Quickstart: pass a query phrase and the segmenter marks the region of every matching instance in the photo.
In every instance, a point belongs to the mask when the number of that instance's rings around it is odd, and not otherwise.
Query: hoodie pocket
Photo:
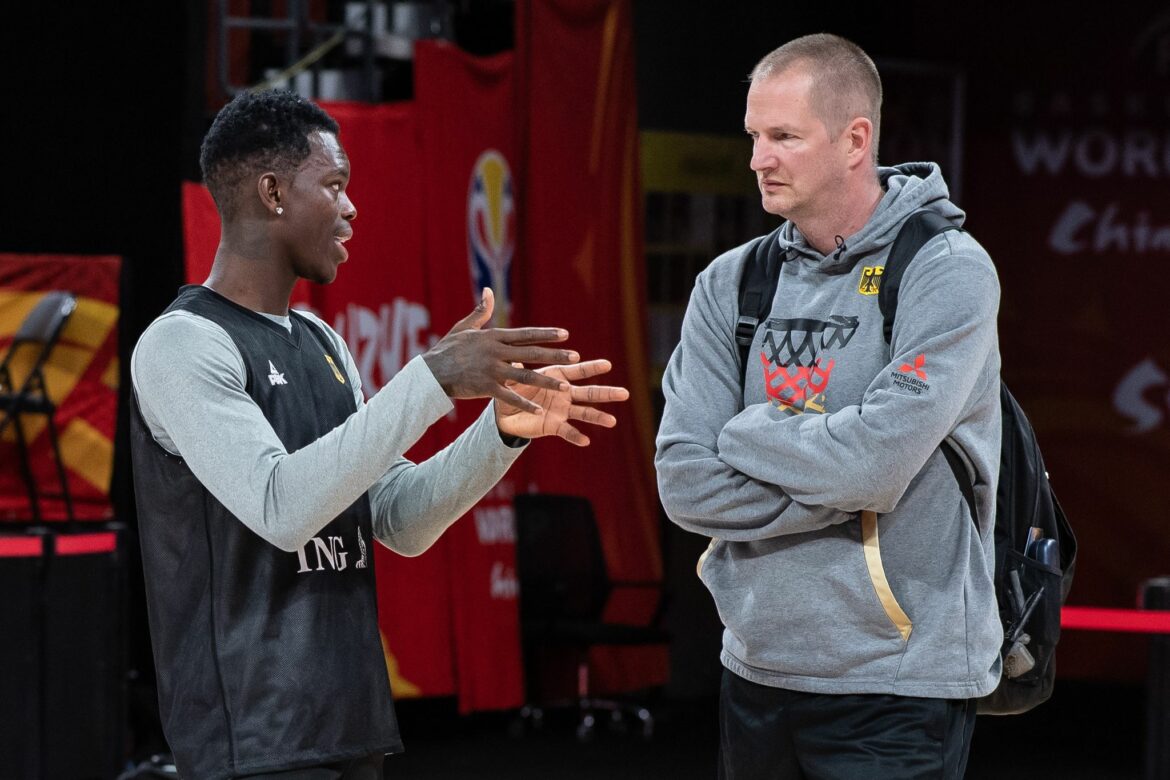
[[[871,511],[863,511],[861,516],[862,526],[862,541],[869,578],[879,601],[887,617],[898,631],[904,641],[908,641],[913,627],[910,619],[900,605],[892,591],[885,573],[880,551],[877,515]]]

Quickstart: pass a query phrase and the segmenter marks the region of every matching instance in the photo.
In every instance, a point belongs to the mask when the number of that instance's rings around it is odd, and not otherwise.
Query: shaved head
[[[857,45],[841,37],[829,34],[815,34],[795,39],[776,49],[761,59],[749,76],[752,82],[764,80],[790,70],[804,70],[812,79],[811,95],[813,107],[833,138],[839,135],[852,120],[858,117],[866,117],[873,125],[873,161],[876,166],[879,140],[882,88],[878,71],[870,57]]]

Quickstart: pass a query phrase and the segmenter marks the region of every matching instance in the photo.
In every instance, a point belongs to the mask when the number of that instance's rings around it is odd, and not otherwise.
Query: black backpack
[[[1003,673],[995,691],[978,701],[978,713],[1008,715],[1027,711],[1051,697],[1055,674],[1054,653],[1060,634],[1060,610],[1067,597],[1075,570],[1076,538],[1051,487],[1031,423],[1002,381],[1000,391],[1003,430],[994,533],[995,547],[995,586],[1005,640],[1001,650]],[[739,288],[739,314],[736,331],[742,386],[750,347],[757,328],[770,311],[784,257],[778,248],[779,228],[750,247]],[[908,265],[927,241],[942,232],[962,229],[933,212],[924,210],[912,214],[898,232],[878,281],[879,308],[883,316],[883,331],[887,345],[891,337],[901,279]],[[940,446],[955,476],[972,517],[976,517],[973,485],[962,460],[951,442],[944,440]]]

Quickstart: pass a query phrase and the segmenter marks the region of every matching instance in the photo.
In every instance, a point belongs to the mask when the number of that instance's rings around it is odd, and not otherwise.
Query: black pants
[[[384,755],[380,753],[366,757],[314,767],[244,776],[237,780],[383,780]]]
[[[755,684],[724,669],[720,697],[719,780],[852,780],[956,780],[964,776],[976,715],[975,700],[949,700],[880,695],[835,695],[802,693]]]

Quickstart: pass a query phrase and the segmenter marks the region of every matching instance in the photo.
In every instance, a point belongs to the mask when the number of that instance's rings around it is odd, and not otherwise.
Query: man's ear
[[[278,215],[283,211],[282,207],[280,187],[276,174],[270,171],[262,174],[257,181],[257,190],[261,203],[265,209],[274,215]]]
[[[872,145],[874,141],[873,123],[867,117],[855,117],[847,126],[844,133],[848,158],[851,166],[856,164],[867,163],[872,159]]]

